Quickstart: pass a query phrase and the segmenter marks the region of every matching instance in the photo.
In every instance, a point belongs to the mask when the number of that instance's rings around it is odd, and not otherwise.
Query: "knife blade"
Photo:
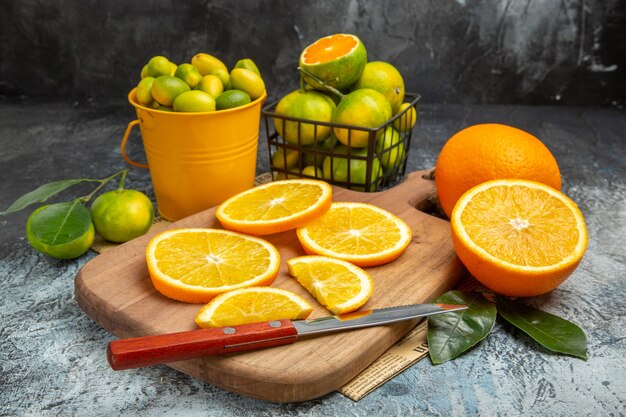
[[[342,315],[322,317],[308,320],[276,320],[265,322],[196,330],[175,333],[114,340],[109,343],[107,349],[107,359],[112,369],[121,370],[166,363],[202,357],[283,345],[296,342],[299,337],[316,335],[389,324],[401,321],[467,309],[467,306],[451,304],[415,304],[353,312]]]

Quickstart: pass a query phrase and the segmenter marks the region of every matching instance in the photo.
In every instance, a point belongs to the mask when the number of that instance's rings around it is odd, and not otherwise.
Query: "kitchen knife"
[[[176,333],[132,338],[110,341],[107,350],[107,358],[112,369],[121,370],[178,361],[206,356],[278,346],[296,342],[299,337],[376,326],[443,313],[464,310],[468,306],[445,304],[415,304],[400,306],[354,312],[342,315],[324,317],[308,320],[279,320],[215,328],[194,330]]]

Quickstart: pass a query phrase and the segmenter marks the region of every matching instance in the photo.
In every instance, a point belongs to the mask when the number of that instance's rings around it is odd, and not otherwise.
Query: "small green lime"
[[[253,101],[255,100],[263,95],[265,91],[265,85],[263,79],[257,74],[249,69],[241,68],[234,68],[230,74],[230,81],[232,88],[241,90],[247,93]]]
[[[147,64],[143,66],[141,70],[140,77],[142,79],[148,76],[148,68]]]
[[[191,90],[181,94],[174,99],[173,106],[173,110],[176,112],[211,112],[216,110],[216,103],[209,93],[199,90]]]
[[[213,75],[218,77],[222,83],[223,87],[224,90],[228,90],[232,87],[230,79],[230,74],[229,74],[227,69],[223,68],[213,68],[208,75]]]
[[[254,72],[258,75],[261,76],[260,72],[257,66],[254,62],[254,61],[248,58],[243,58],[245,59],[238,60],[233,69],[238,68],[242,68],[250,70]]]
[[[316,91],[307,91],[295,90],[281,98],[276,107],[275,113],[292,118],[304,119],[326,123],[330,123],[336,107],[334,103],[328,96]],[[322,142],[328,137],[331,131],[331,127],[321,124],[307,123],[278,117],[274,119],[274,123],[277,133],[289,143],[300,146],[309,146],[316,142]],[[242,69],[238,71],[246,71]]]
[[[399,168],[404,161],[405,157],[405,146],[402,140],[402,138],[399,132],[391,126],[387,126],[384,131],[383,135],[376,139],[376,151],[379,155],[380,161],[385,170]]]
[[[224,88],[222,83],[220,79],[215,75],[209,75],[211,74],[203,76],[201,80],[197,86],[197,89],[205,92],[211,95],[215,100],[223,92]]]
[[[177,70],[178,66],[178,65],[172,62],[170,62],[170,70],[169,74],[170,76],[174,76]]]
[[[202,76],[196,67],[188,63],[183,63],[178,66],[175,72],[174,76],[182,80],[189,85],[190,88],[195,88],[199,83],[202,78]]]
[[[154,214],[154,208],[152,203],[146,195],[136,190],[124,189],[126,190],[115,190],[103,193],[94,200],[91,206],[91,217],[96,231],[105,239],[112,242],[125,242],[135,238],[144,234],[149,230],[153,222]]]
[[[154,99],[151,92],[152,88],[155,78],[148,76],[141,79],[137,86],[136,95],[138,103],[148,106],[150,106]]]
[[[182,80],[176,77],[167,75],[169,76],[160,76],[155,79],[153,85],[151,92],[154,99],[160,104],[166,106],[171,106],[175,98],[182,93],[190,90],[190,87]]]
[[[93,242],[95,234],[89,211],[82,203],[76,201],[41,206],[29,216],[26,226],[26,237],[33,248],[49,256],[60,259],[73,259],[79,257],[89,250]]]
[[[171,74],[171,63],[166,57],[162,56],[155,56],[150,59],[147,64],[147,76],[157,77]]]
[[[281,147],[276,150],[272,156],[272,167],[281,170],[289,170],[297,165],[300,156],[298,150],[292,149],[286,149]]]
[[[251,98],[246,92],[236,89],[234,89],[225,91],[217,97],[216,102],[216,108],[219,110],[228,109],[238,107],[247,104],[251,102]]]
[[[338,184],[354,190],[363,191],[366,183],[367,165],[367,159],[358,159],[353,157],[358,157],[367,158],[368,154],[367,148],[352,148],[350,154],[350,162],[348,165],[348,146],[340,145],[334,148],[334,156],[326,156],[323,163],[323,168],[324,178],[346,184]],[[373,158],[372,161],[371,173],[369,179],[370,185],[368,191],[374,191],[376,188],[376,180],[383,175],[383,170],[378,158]]]
[[[406,102],[401,104],[397,114],[402,114],[402,115],[393,122],[393,127],[400,132],[404,133],[412,129],[416,122],[417,116],[416,110],[410,103]],[[405,112],[404,114],[401,113]]]
[[[315,178],[321,179],[324,178],[323,171],[322,169],[316,166],[310,165],[303,168],[302,172],[303,176],[309,176]]]
[[[228,75],[228,70],[225,64],[219,59],[209,54],[200,52],[193,56],[191,60],[191,64],[195,66],[204,77],[204,75],[213,74],[214,69],[223,69]]]
[[[303,146],[302,149],[302,163],[305,167],[307,166],[316,165],[321,167],[324,159],[326,155],[321,152],[326,151],[334,147],[337,142],[336,138],[332,132],[331,133],[328,138],[321,142],[317,143],[317,145]]]

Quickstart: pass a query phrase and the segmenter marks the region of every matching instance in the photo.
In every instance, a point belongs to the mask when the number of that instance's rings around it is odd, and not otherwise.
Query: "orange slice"
[[[543,294],[557,287],[572,273],[579,263],[586,249],[588,237],[584,218],[575,203],[562,193],[546,185],[534,181],[509,179],[488,181],[472,188],[462,195],[452,211],[451,222],[453,243],[459,257],[472,275],[493,291],[510,296],[533,296]]]
[[[191,228],[169,230],[159,234],[150,241],[146,249],[146,256],[149,273],[155,288],[161,293],[169,298],[192,303],[205,303],[217,295],[227,291],[245,287],[268,285],[272,283],[277,275],[280,262],[279,252],[273,245],[262,239],[229,231],[214,229]]]
[[[303,256],[290,259],[287,262],[289,272],[303,286],[323,305],[334,314],[343,314],[356,310],[366,303],[373,293],[374,285],[373,281],[369,274],[359,267],[346,261],[322,256]]]
[[[330,206],[332,199],[332,189],[330,185],[323,181],[303,179],[292,179],[272,182],[249,189],[230,198],[220,205],[216,211],[216,216],[224,228],[253,235],[266,235],[291,230],[303,225],[325,213]]]
[[[345,202],[335,202],[324,215],[297,230],[298,238],[307,254],[323,255],[348,261],[360,266],[372,266],[391,262],[401,255],[411,241],[412,232],[405,222],[391,213],[381,208],[367,203]]]
[[[272,287],[252,287],[230,291],[216,297],[212,300],[199,311],[195,319],[197,325],[203,328],[218,327],[285,319],[295,320],[304,319],[312,312],[313,308],[305,299],[290,291]]]

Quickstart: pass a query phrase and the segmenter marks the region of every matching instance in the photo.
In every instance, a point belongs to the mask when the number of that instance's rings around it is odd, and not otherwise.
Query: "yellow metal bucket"
[[[129,123],[123,138],[120,149],[123,158],[132,165],[149,169],[160,216],[170,220],[177,220],[219,204],[235,194],[254,186],[261,109],[267,94],[244,106],[212,112],[190,113],[158,111],[137,103],[134,89],[128,94],[128,100],[136,109],[137,119]],[[147,165],[135,161],[127,156],[125,149],[132,128],[139,125],[147,161]]]

